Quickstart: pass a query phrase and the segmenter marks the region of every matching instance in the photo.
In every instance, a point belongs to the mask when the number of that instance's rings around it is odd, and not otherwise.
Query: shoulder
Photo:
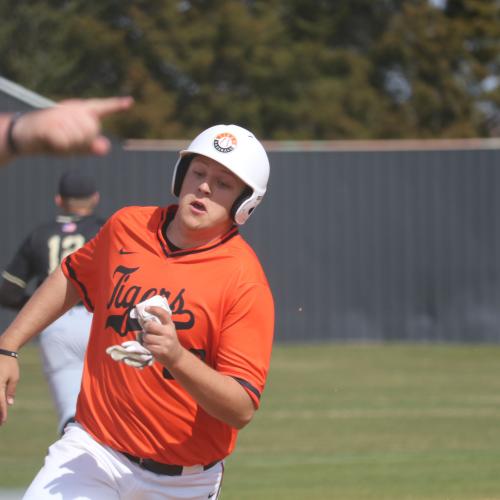
[[[106,219],[96,214],[92,214],[81,217],[75,217],[67,222],[61,219],[59,220],[59,224],[61,228],[62,232],[66,232],[69,233],[78,231],[91,234],[92,232],[96,232],[106,223]]]
[[[96,214],[91,214],[93,215],[89,216],[89,221],[93,224],[100,226],[104,225],[105,224],[107,219],[101,216]]]
[[[267,279],[259,258],[253,249],[240,234],[239,234],[227,242],[226,254],[230,262],[234,272],[236,272],[239,279],[245,282],[252,282],[266,284],[267,286]]]
[[[249,244],[239,235],[232,239],[226,250],[226,257],[225,262],[220,262],[223,266],[220,276],[226,276],[226,287],[228,304],[230,308],[237,307],[249,307],[253,304],[267,313],[271,314],[274,306],[274,301],[272,291],[264,270],[257,255]]]
[[[49,235],[59,232],[59,227],[60,225],[55,218],[54,220],[48,221],[38,225],[28,234],[27,239],[34,240],[41,238],[45,238]]]

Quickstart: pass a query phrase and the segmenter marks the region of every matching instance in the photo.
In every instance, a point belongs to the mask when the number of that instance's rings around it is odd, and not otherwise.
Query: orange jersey
[[[257,407],[264,387],[270,360],[274,323],[274,306],[270,289],[257,257],[235,227],[218,240],[196,249],[171,251],[161,230],[175,214],[176,206],[166,208],[150,207],[128,207],[114,214],[94,239],[64,260],[62,270],[76,287],[85,305],[94,315],[77,409],[76,418],[95,439],[119,451],[165,463],[185,465],[204,464],[223,458],[233,451],[238,431],[206,413],[171,376],[166,368],[158,362],[141,370],[114,361],[105,353],[107,347],[135,339],[141,327],[129,314],[134,305],[156,294],[164,295],[168,300],[181,344],[219,372],[235,378],[248,393]]]

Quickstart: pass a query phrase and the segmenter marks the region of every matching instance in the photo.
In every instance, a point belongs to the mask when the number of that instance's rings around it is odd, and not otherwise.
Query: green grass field
[[[227,461],[222,500],[277,500],[284,499],[327,500],[398,500],[429,499],[452,500],[500,500],[500,346],[481,345],[323,344],[319,345],[279,345],[275,347],[268,386],[263,396],[262,407],[249,427],[242,431],[236,452]],[[46,448],[56,437],[56,421],[46,385],[41,373],[35,346],[31,345],[22,350],[22,375],[15,406],[11,411],[6,425],[0,429],[0,488],[25,488],[41,464]]]

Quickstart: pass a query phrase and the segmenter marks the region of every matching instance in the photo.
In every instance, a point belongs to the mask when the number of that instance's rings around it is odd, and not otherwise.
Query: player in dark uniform
[[[55,202],[62,212],[53,220],[35,228],[22,244],[11,262],[3,272],[0,287],[0,305],[19,310],[30,297],[27,288],[30,282],[34,281],[37,288],[65,257],[81,247],[89,240],[93,238],[105,221],[94,214],[99,198],[94,179],[82,171],[76,170],[69,170],[61,177]],[[92,316],[81,304],[74,307],[44,330],[40,336],[40,349],[45,374],[49,384],[59,418],[58,431],[62,432],[66,423],[74,417],[77,397],[80,387],[84,356],[91,324]]]

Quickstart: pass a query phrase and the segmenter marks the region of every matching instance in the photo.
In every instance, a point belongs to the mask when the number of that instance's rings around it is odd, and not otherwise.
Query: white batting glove
[[[137,340],[124,342],[120,345],[111,346],[106,349],[106,353],[115,361],[124,363],[130,366],[141,369],[154,363],[154,359],[150,351],[142,345],[142,331],[137,336]],[[136,305],[130,312],[130,318],[137,319],[142,329],[147,321],[153,321],[160,322],[158,318],[154,315],[145,311],[146,307],[154,306],[162,308],[171,314],[171,310],[165,297],[160,295],[156,295]]]
[[[151,366],[154,361],[153,357],[150,351],[144,347],[139,342],[135,341],[127,341],[119,345],[115,345],[107,348],[106,352],[114,361],[121,362],[133,367],[142,369],[147,366]]]

